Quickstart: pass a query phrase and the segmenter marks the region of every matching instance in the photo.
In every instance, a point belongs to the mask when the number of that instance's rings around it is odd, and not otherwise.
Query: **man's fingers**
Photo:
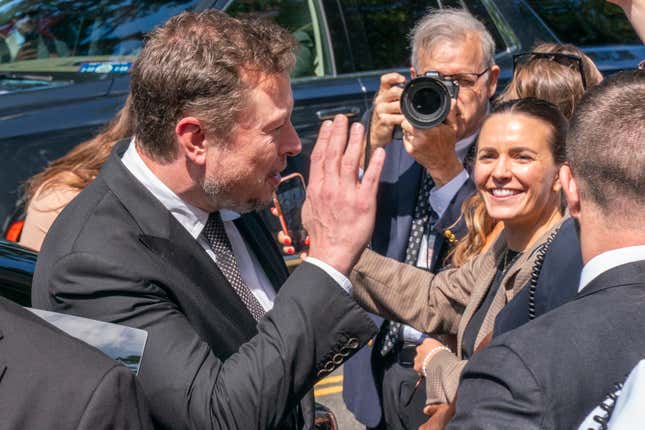
[[[387,73],[381,76],[380,81],[380,87],[379,92],[382,90],[386,90],[393,86],[397,84],[404,83],[406,79],[402,74],[392,72],[394,73]]]
[[[324,121],[321,125],[316,143],[310,156],[310,165],[309,184],[318,184],[322,181],[326,150],[330,140],[333,126],[332,121]]]
[[[375,107],[375,110],[378,115],[380,121],[382,121],[384,116],[391,114],[401,114],[400,105],[400,101],[394,101],[387,103],[383,103]]]
[[[375,104],[379,105],[385,103],[389,103],[394,102],[399,103],[403,90],[403,88],[399,86],[393,86],[387,89],[381,90],[375,100]]]
[[[403,115],[399,114],[383,114],[383,115],[380,120],[381,124],[393,127],[401,124],[405,118]]]
[[[354,123],[351,127],[347,147],[341,165],[341,179],[343,186],[355,186],[358,179],[358,171],[362,157],[362,146],[364,131],[363,126],[359,123]]]
[[[330,138],[327,146],[325,152],[324,173],[326,178],[336,178],[339,174],[341,162],[346,147],[347,139],[347,131],[349,122],[346,116],[342,115],[337,115],[334,120]]]
[[[360,193],[362,194],[361,199],[366,202],[372,202],[376,197],[376,191],[378,187],[379,181],[385,158],[385,150],[381,148],[377,148],[372,154],[369,165],[362,178],[361,182]]]

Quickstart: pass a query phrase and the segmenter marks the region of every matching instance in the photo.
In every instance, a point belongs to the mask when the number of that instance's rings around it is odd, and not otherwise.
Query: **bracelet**
[[[426,369],[430,361],[434,355],[440,351],[443,351],[452,352],[448,347],[441,345],[431,349],[424,359],[422,363],[422,372],[424,377],[427,377],[427,373]]]

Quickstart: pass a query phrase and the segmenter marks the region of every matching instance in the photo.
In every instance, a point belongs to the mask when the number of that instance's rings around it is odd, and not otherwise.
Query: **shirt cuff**
[[[437,214],[439,218],[441,218],[452,200],[469,177],[469,174],[463,169],[460,173],[447,183],[440,188],[434,187],[430,190],[429,201],[430,205]]]
[[[346,292],[351,295],[353,291],[353,288],[351,282],[347,277],[337,270],[328,264],[318,259],[311,257],[307,257],[305,261],[316,266],[325,272]]]
[[[417,330],[412,327],[405,325],[403,327],[403,338],[405,341],[419,344],[425,336],[423,333]]]

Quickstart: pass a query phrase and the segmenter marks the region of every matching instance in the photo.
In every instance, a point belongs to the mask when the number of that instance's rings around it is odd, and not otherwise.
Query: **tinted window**
[[[0,63],[23,63],[18,67],[11,70],[31,70],[59,72],[79,71],[80,62],[60,61],[59,57],[85,57],[79,60],[85,63],[94,61],[103,62],[113,58],[122,58],[125,66],[138,55],[141,48],[143,35],[172,16],[193,7],[198,0],[151,1],[133,0],[107,0],[87,2],[63,0],[36,1],[32,0],[18,1],[0,1]],[[127,67],[114,70],[105,67],[100,71],[127,72]]]
[[[417,20],[423,16],[429,7],[437,7],[437,1],[419,0],[405,0],[393,2],[382,0],[344,0],[342,11],[350,36],[356,71],[362,71],[405,67],[409,67],[410,61],[410,55],[408,35]]]
[[[581,46],[619,44],[641,44],[637,36],[620,8],[603,0],[528,0],[531,5],[546,23],[558,36],[562,41],[571,43]]]
[[[364,1],[354,0],[344,0],[342,13],[349,32],[356,71],[377,70],[406,67],[410,65],[409,33],[420,18],[424,16],[428,9],[439,6],[443,7],[466,8],[484,24],[491,34],[496,44],[496,51],[500,56],[520,50],[522,37],[515,33],[522,31],[533,41],[534,33],[540,33],[533,30],[537,21],[534,15],[520,22],[517,30],[512,26],[498,3],[515,3],[514,9],[526,8],[525,14],[531,13],[530,9],[513,2],[496,2],[489,0],[447,0],[435,1],[405,0],[394,2],[379,0]],[[512,12],[516,15],[520,12],[516,10]]]
[[[233,16],[240,17],[256,17],[270,19],[292,33],[299,43],[296,65],[292,77],[322,76],[330,68],[325,66],[325,46],[322,29],[322,22],[318,19],[318,14],[311,1],[303,0],[257,0],[247,1],[234,1],[225,7],[226,12]]]

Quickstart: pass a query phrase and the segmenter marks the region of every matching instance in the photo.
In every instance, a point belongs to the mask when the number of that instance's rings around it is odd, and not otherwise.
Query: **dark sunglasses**
[[[527,64],[536,59],[545,59],[553,61],[568,67],[575,63],[579,72],[584,90],[586,91],[587,85],[583,68],[583,64],[582,60],[579,56],[570,54],[558,53],[532,52],[526,52],[513,55],[513,74],[514,76],[519,67]]]

